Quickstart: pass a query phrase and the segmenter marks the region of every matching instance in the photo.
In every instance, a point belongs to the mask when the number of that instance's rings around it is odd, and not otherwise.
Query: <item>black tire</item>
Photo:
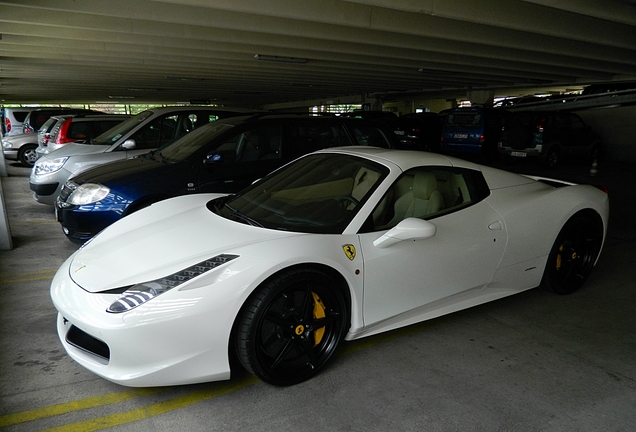
[[[21,164],[26,167],[33,167],[34,164],[37,158],[37,153],[36,151],[37,145],[23,145],[20,149],[18,155],[18,159]]]
[[[248,371],[267,383],[279,386],[293,385],[306,380],[316,375],[330,359],[348,328],[348,310],[347,303],[335,280],[323,272],[312,269],[292,269],[280,273],[260,286],[246,303],[238,322],[236,346],[239,360]]]
[[[600,252],[603,236],[603,226],[600,217],[592,211],[583,211],[574,215],[562,228],[549,254],[541,284],[542,288],[558,294],[570,294],[580,288],[588,277]]]

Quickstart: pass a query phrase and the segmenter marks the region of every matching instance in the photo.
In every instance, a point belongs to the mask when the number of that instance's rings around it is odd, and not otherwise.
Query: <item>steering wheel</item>
[[[336,198],[335,199],[343,209],[347,209],[348,205],[349,204],[353,204],[354,208],[355,207],[359,205],[359,201],[354,198],[350,196],[341,196]]]

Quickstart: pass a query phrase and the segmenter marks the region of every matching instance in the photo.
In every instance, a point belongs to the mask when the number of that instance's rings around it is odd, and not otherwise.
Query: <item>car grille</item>
[[[59,196],[61,202],[65,202],[72,192],[76,190],[78,186],[75,182],[67,181],[63,186]]]
[[[95,338],[73,325],[72,325],[66,335],[66,341],[71,345],[81,350],[99,357],[108,361],[110,358],[110,350],[107,344]]]

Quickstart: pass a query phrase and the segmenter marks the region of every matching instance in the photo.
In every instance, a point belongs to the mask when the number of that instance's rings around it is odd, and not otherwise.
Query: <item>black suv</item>
[[[592,161],[601,157],[602,149],[602,140],[578,115],[570,112],[548,111],[521,111],[513,114],[501,132],[498,148],[500,154],[510,158],[534,158],[540,160],[548,168],[554,167],[562,157],[586,158]]]
[[[396,148],[396,136],[381,124],[360,119],[331,116],[314,116],[303,114],[278,114],[268,113],[222,119],[196,129],[179,139],[145,155],[101,165],[78,174],[66,182],[55,203],[56,213],[65,233],[70,240],[79,243],[84,242],[115,221],[137,210],[160,200],[180,195],[203,192],[235,193],[270,172],[300,156],[321,149],[340,146],[365,145],[388,148]]]

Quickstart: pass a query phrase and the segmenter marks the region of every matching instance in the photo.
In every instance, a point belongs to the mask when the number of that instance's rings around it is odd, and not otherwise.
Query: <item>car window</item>
[[[153,115],[153,111],[148,110],[131,117],[118,125],[108,130],[94,139],[94,144],[101,145],[112,145],[120,139]]]
[[[462,128],[476,128],[481,127],[482,121],[482,116],[480,112],[451,112],[447,117],[445,127]]]
[[[74,141],[81,140],[85,140],[91,137],[92,133],[91,122],[79,121],[71,121],[66,134],[66,138]]]
[[[582,120],[578,117],[574,115],[570,115],[570,126],[572,130],[580,130],[578,131],[585,129],[586,127]]]
[[[381,199],[362,229],[366,232],[390,229],[406,218],[412,217],[424,219],[430,219],[465,208],[481,200],[488,194],[486,185],[481,174],[467,170],[448,167],[419,167],[406,172],[398,178]]]
[[[216,145],[214,151],[209,156],[213,161],[230,163],[237,162],[247,162],[260,160],[275,159],[281,158],[282,125],[265,126],[261,125],[244,130],[238,132],[229,136]]]
[[[558,130],[565,130],[569,129],[569,123],[567,115],[559,114],[554,116],[551,123],[551,127]]]
[[[291,122],[286,125],[286,146],[284,150],[286,158],[292,159],[305,154],[322,149],[344,145],[350,145],[351,143],[338,125],[330,122],[313,122],[309,123],[303,122]]]
[[[352,125],[350,127],[357,145],[371,146],[387,148],[389,147],[388,140],[385,136],[380,130],[376,128],[371,126],[361,125]]]
[[[346,155],[324,154],[313,154],[295,161],[261,180],[227,201],[209,203],[208,208],[226,218],[274,229],[290,231],[331,234],[341,233],[351,221],[368,198],[387,175],[389,168],[365,159]]]
[[[232,129],[236,125],[226,122],[215,122],[203,127],[198,128],[191,133],[173,142],[163,147],[156,152],[156,155],[163,160],[170,162],[179,162],[185,159],[214,141],[216,137],[221,135]],[[229,158],[233,158],[235,153],[235,146],[229,138],[221,144],[222,149],[231,149]],[[221,162],[223,158],[219,151],[209,156],[216,162]]]

